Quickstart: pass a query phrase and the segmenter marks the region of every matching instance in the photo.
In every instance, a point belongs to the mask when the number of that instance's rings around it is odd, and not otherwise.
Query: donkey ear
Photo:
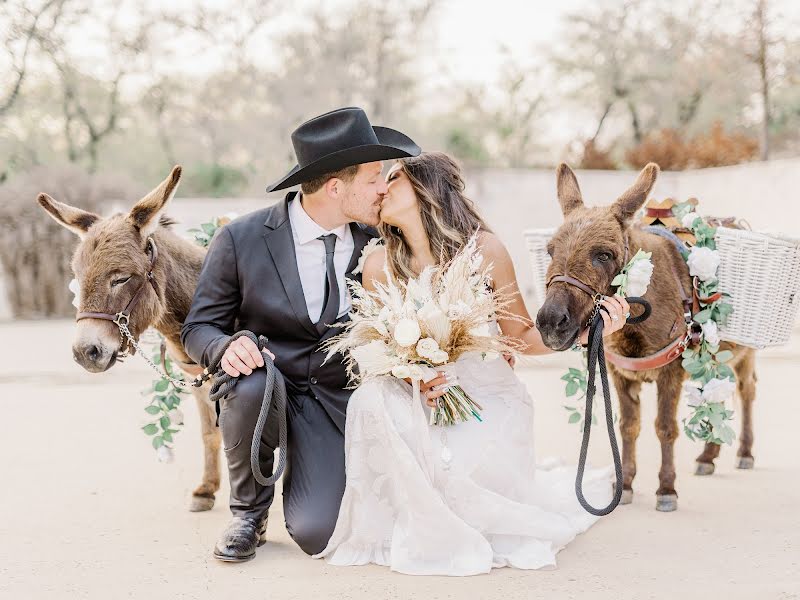
[[[95,214],[57,201],[45,193],[40,193],[37,199],[38,202],[54,220],[83,239],[91,226],[102,218]]]
[[[138,202],[131,210],[128,217],[140,232],[144,239],[153,233],[159,225],[160,216],[175,193],[180,179],[182,170],[181,166],[175,166],[168,177],[152,191]]]
[[[564,218],[575,209],[584,206],[584,204],[579,186],[575,174],[566,163],[561,163],[557,170],[557,194]]]
[[[631,219],[635,214],[644,204],[657,179],[660,170],[658,165],[654,163],[648,163],[640,173],[634,184],[625,192],[620,197],[612,206],[612,210],[615,215],[621,222],[625,222]]]

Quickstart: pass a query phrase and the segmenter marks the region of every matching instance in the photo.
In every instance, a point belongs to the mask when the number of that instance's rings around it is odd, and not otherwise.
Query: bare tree
[[[760,142],[760,160],[768,160],[770,152],[770,137],[771,115],[770,88],[770,52],[774,42],[769,35],[770,20],[768,15],[769,9],[767,0],[756,0],[751,23],[752,51],[748,53],[748,58],[755,63],[758,70],[760,88],[759,93],[761,104]]]
[[[28,72],[30,54],[37,40],[47,35],[47,31],[51,30],[57,25],[65,0],[48,0],[38,6],[33,8],[26,4],[19,6],[3,3],[2,17],[8,20],[8,30],[4,42],[4,48],[8,55],[12,73],[8,83],[9,88],[0,102],[0,117],[13,106],[19,95],[24,81]]]

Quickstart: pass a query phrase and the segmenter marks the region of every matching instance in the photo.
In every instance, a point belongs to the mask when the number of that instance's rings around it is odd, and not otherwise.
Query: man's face
[[[361,164],[353,181],[347,184],[345,188],[341,206],[342,211],[345,216],[353,221],[375,226],[379,225],[381,205],[384,195],[387,191],[387,185],[382,175],[382,164],[379,160],[375,162]]]

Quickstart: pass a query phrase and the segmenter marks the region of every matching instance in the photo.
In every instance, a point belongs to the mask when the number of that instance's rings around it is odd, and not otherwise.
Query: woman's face
[[[418,200],[412,184],[398,162],[394,164],[387,174],[386,178],[388,191],[383,198],[380,216],[381,222],[390,225],[400,227],[411,222],[419,213]]]

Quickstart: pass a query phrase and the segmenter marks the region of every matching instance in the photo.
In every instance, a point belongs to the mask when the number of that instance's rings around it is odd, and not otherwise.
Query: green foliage
[[[182,423],[173,421],[176,415],[181,413],[177,410],[181,403],[181,395],[189,393],[165,377],[153,380],[150,387],[141,392],[143,396],[150,396],[150,403],[144,409],[149,416],[154,418],[153,422],[149,423],[142,427],[143,432],[149,436],[153,436],[152,444],[155,450],[173,441],[173,434],[177,433]],[[161,367],[166,374],[178,380],[184,381],[184,377],[174,366],[171,360],[167,356],[161,365],[160,343],[158,344],[151,358],[153,362]]]

